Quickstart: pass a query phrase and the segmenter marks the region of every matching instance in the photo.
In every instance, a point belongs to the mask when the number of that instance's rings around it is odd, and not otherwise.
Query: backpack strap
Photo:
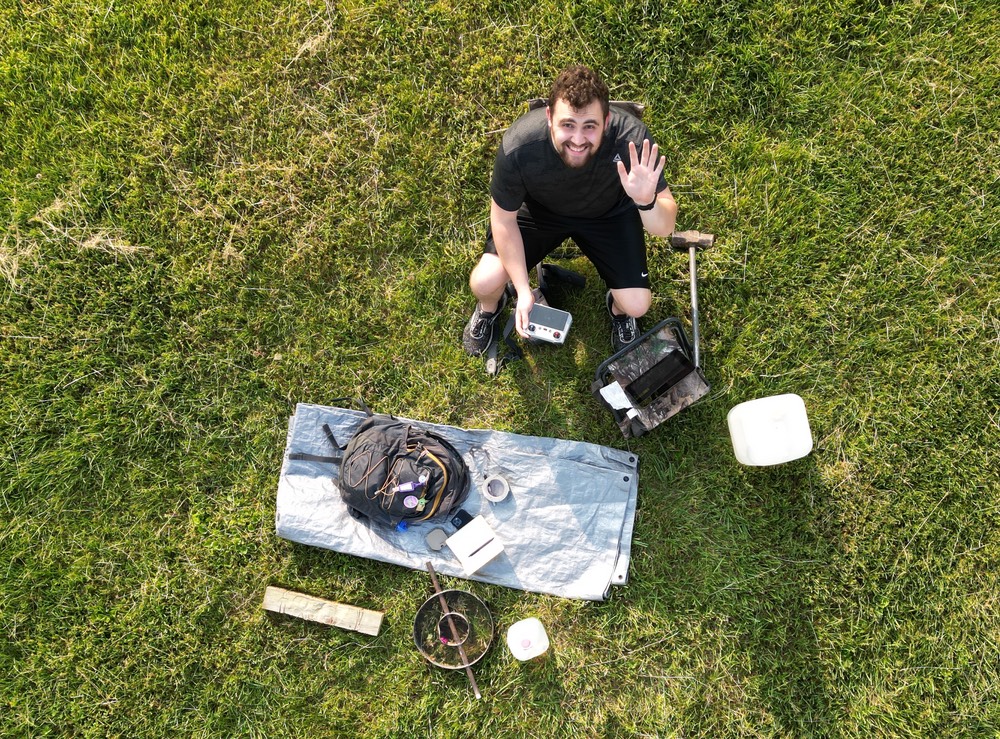
[[[364,401],[360,398],[339,397],[330,400],[330,404],[345,402],[351,404],[350,406],[344,406],[364,411],[368,417],[374,415],[374,414]]]
[[[516,312],[512,309],[499,339],[495,339],[488,348],[486,354],[486,365],[487,373],[491,376],[496,376],[505,366],[511,362],[523,359],[523,352],[513,337],[516,318]],[[507,283],[505,290],[508,300],[516,299],[516,294],[511,283]],[[507,346],[507,352],[503,356],[499,356],[500,340]]]
[[[516,316],[514,312],[511,312],[506,323],[503,331],[502,338],[508,350],[502,361],[505,364],[511,361],[515,361],[523,358],[523,351],[513,338]]]
[[[338,463],[342,460],[342,456],[325,456],[299,452],[288,454],[288,459],[299,461],[310,461],[324,463]]]
[[[342,446],[338,443],[329,425],[324,423],[322,428],[331,446],[339,453],[334,456],[319,455],[301,452],[294,452],[288,455],[289,460],[306,461],[311,461],[325,463],[338,463],[342,461],[343,455],[346,445]],[[364,410],[368,410],[366,405]],[[367,412],[371,415],[370,411]]]
[[[326,436],[332,447],[342,452],[346,449],[346,445],[340,445],[337,441],[328,423],[324,423],[322,428]]]

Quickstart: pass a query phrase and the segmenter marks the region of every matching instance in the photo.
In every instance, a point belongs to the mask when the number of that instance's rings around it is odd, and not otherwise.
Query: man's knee
[[[469,284],[473,294],[480,298],[498,296],[509,280],[508,276],[498,256],[494,254],[485,253],[470,275]]]
[[[640,318],[648,311],[651,305],[651,290],[643,288],[627,288],[611,290],[615,305],[618,310],[634,318]]]

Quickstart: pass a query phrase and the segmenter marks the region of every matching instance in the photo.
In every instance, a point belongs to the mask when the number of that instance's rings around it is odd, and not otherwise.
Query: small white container
[[[740,464],[755,466],[769,466],[783,463],[806,456],[812,450],[813,442],[804,401],[800,396],[793,394],[784,394],[744,402],[734,407],[728,414],[728,423],[735,455]]]
[[[531,617],[515,623],[509,627],[507,634],[507,641],[508,647],[514,657],[521,661],[528,661],[545,653],[549,647],[549,640],[543,624],[537,618]]]

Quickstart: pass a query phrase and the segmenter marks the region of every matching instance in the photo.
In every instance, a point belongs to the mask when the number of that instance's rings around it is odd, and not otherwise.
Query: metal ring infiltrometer
[[[414,641],[421,654],[431,663],[442,668],[455,670],[464,668],[466,663],[471,666],[480,660],[490,647],[494,634],[494,625],[492,617],[485,603],[473,594],[458,590],[447,590],[429,597],[419,608],[414,621]],[[440,602],[443,596],[445,603]]]
[[[510,492],[510,486],[505,478],[498,476],[493,476],[486,479],[482,485],[482,492],[484,497],[491,502],[496,503],[503,501]]]

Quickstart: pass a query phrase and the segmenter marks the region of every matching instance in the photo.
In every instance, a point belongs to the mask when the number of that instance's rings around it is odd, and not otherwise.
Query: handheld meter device
[[[527,333],[532,338],[555,344],[563,344],[572,322],[572,315],[568,312],[542,305],[536,304],[532,307],[529,317],[529,324],[527,328]]]

